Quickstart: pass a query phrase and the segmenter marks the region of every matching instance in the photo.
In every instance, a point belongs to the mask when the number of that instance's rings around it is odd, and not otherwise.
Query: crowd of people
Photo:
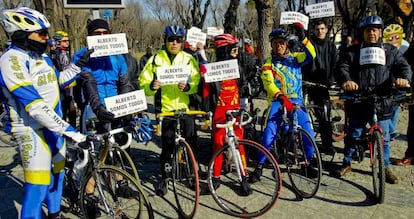
[[[244,100],[249,97],[249,78],[254,67],[242,65],[241,57],[254,56],[255,52],[250,39],[243,40],[242,45],[237,38],[229,33],[220,34],[213,38],[215,53],[214,61],[239,60],[240,78],[207,83],[204,78],[207,70],[204,64],[211,62],[204,51],[205,45],[201,42],[194,46],[185,41],[185,28],[175,24],[167,25],[164,30],[164,46],[154,53],[152,46],[147,46],[145,55],[138,61],[130,54],[90,57],[94,51],[86,46],[70,55],[70,34],[61,29],[49,37],[50,23],[44,15],[32,9],[24,8],[2,10],[2,24],[11,37],[11,44],[0,58],[0,82],[2,99],[10,115],[9,130],[18,140],[24,174],[24,197],[20,218],[42,218],[42,204],[46,202],[49,218],[60,218],[66,146],[67,141],[81,142],[85,140],[85,133],[81,133],[82,125],[77,123],[78,113],[91,109],[98,119],[97,132],[104,132],[129,122],[130,116],[115,118],[114,114],[106,109],[104,99],[139,89],[143,89],[146,95],[154,97],[155,113],[195,108],[213,112],[212,130],[211,134],[213,153],[224,145],[224,130],[215,128],[214,124],[224,123],[226,110],[243,107]],[[304,104],[302,86],[302,79],[325,85],[308,90],[309,96],[318,106],[329,102],[329,88],[337,82],[346,93],[376,94],[384,97],[391,94],[393,87],[400,88],[408,87],[412,80],[412,68],[414,62],[408,58],[414,51],[414,46],[408,46],[404,39],[405,35],[400,25],[392,24],[386,27],[379,16],[372,15],[362,18],[359,28],[361,35],[357,43],[344,45],[338,51],[333,41],[328,37],[329,27],[323,19],[312,23],[311,33],[307,34],[302,23],[293,23],[293,34],[283,28],[275,28],[270,34],[268,40],[272,49],[261,68],[261,79],[266,92],[269,106],[266,125],[260,143],[270,150],[277,136],[283,106],[290,114],[296,105],[301,106],[298,115],[299,124],[313,136],[314,132]],[[371,122],[372,114],[365,103],[344,106],[349,120],[346,132],[343,166],[335,172],[340,177],[351,171],[351,164],[357,145],[361,143],[362,132],[366,124]],[[384,132],[384,148],[387,183],[398,183],[398,177],[390,170],[390,142],[397,137],[396,124],[398,117],[398,106],[386,98],[378,111],[379,124]],[[173,121],[164,121],[162,125],[160,165],[161,176],[156,187],[156,195],[166,195],[168,179],[166,168],[171,161],[175,125]],[[189,66],[190,72],[187,80],[174,84],[163,84],[158,77],[160,67]],[[414,108],[409,107],[408,147],[404,158],[395,160],[396,165],[413,165],[414,142],[413,125]],[[324,120],[320,111],[321,150],[325,152],[335,151],[332,140],[332,129],[330,120]],[[251,173],[247,173],[240,187],[242,195],[249,196],[252,192],[248,184],[259,181],[265,159],[259,155],[256,169]],[[87,24],[87,36],[112,34],[108,22],[102,19],[94,19]],[[183,135],[190,145],[197,145],[197,132],[193,118],[183,118]],[[217,190],[220,185],[220,164],[214,167],[213,186]],[[380,54],[376,59],[363,58],[360,53],[369,51]],[[314,152],[305,144],[306,157],[311,158]],[[241,138],[244,130],[235,126],[236,135]],[[215,163],[221,164],[220,156]],[[292,35],[297,42],[292,44]],[[191,105],[197,98],[199,103]],[[246,156],[240,146],[241,155]]]

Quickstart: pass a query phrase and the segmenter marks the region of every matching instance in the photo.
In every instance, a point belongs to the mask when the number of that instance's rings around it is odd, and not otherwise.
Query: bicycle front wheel
[[[187,142],[181,140],[174,150],[173,156],[172,169],[172,178],[174,195],[177,203],[178,210],[181,216],[185,218],[193,218],[198,208],[200,191],[199,183],[198,170],[196,161],[193,153],[191,148]]]
[[[244,183],[248,183],[252,193],[248,195],[243,194],[243,190],[246,185],[243,186],[243,182],[239,179],[246,176],[239,176],[235,168],[235,162],[240,162],[235,160],[240,156],[229,155],[231,152],[229,145],[224,146],[214,154],[209,164],[208,175],[207,181],[209,189],[216,203],[227,213],[233,216],[247,218],[260,216],[269,211],[275,204],[280,194],[282,182],[280,170],[276,161],[269,151],[259,144],[250,140],[240,139],[236,148],[238,152],[244,149],[245,153],[245,157],[240,155],[242,164],[244,159],[247,165],[247,172],[242,165],[240,172],[245,173],[252,174],[257,165],[257,156],[259,153],[264,154],[266,158],[266,162],[263,166],[262,172],[259,177],[259,181],[253,183],[249,180],[245,180]],[[231,167],[229,171],[221,171],[220,182],[220,187],[214,188],[213,180],[214,166],[222,163],[215,163],[220,161],[220,157],[222,157],[223,163],[228,162]],[[224,164],[221,168],[227,168]],[[230,160],[225,160],[230,158]]]
[[[373,141],[371,146],[372,150],[371,158],[373,182],[374,192],[375,198],[378,203],[382,203],[384,202],[385,190],[385,164],[384,157],[383,144],[382,137],[381,133],[377,130],[373,132],[372,141]]]
[[[150,218],[154,218],[153,211],[149,201],[142,188],[132,176],[119,168],[114,166],[102,166],[92,171],[88,171],[82,180],[80,191],[80,208],[84,218]]]
[[[319,188],[322,174],[322,166],[321,157],[317,146],[315,142],[308,132],[302,128],[298,128],[297,133],[295,133],[294,138],[292,143],[286,146],[288,147],[286,157],[286,165],[288,173],[289,178],[293,187],[297,194],[305,198],[310,198],[314,196],[317,192]],[[314,151],[310,160],[306,158],[306,152],[305,148],[307,148]]]
[[[132,159],[126,150],[119,148],[121,147],[115,146],[113,152],[114,161],[115,166],[120,166],[120,168],[128,173],[136,179],[137,179],[138,183],[140,181],[139,177],[138,172],[134,163]]]

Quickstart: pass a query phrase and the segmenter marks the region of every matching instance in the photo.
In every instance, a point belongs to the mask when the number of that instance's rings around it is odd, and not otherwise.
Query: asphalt
[[[414,212],[414,166],[390,166],[400,179],[398,184],[387,184],[384,204],[377,204],[372,197],[372,178],[370,174],[370,168],[367,159],[360,163],[352,163],[353,171],[340,179],[329,173],[341,165],[343,142],[335,142],[335,146],[338,151],[333,160],[331,155],[323,155],[324,172],[321,185],[317,194],[312,199],[303,199],[297,196],[290,187],[290,182],[286,173],[282,173],[283,179],[283,185],[279,199],[274,207],[260,218],[374,218],[413,218]],[[155,212],[155,218],[178,218],[171,185],[169,193],[164,197],[154,195],[154,189],[159,173],[159,157],[160,151],[159,140],[145,144],[132,143],[131,154],[138,169],[142,184],[148,195]],[[0,144],[0,219],[13,219],[18,217],[23,197],[23,175],[17,148],[8,147]],[[203,194],[200,198],[200,203],[195,218],[233,218],[225,213],[215,202],[210,194]],[[391,158],[398,158],[402,157],[406,147],[406,138],[405,134],[407,125],[407,111],[401,111],[397,130],[403,134],[392,143]],[[204,164],[208,161],[211,154],[211,146],[208,133],[200,132],[201,143],[197,147],[197,156],[202,171],[206,170]],[[252,195],[251,204],[260,204],[260,200],[256,200]],[[258,107],[263,108],[264,104],[260,101],[255,101]],[[72,218],[79,218],[68,212],[65,216]],[[203,178],[200,185],[205,189],[205,182]]]

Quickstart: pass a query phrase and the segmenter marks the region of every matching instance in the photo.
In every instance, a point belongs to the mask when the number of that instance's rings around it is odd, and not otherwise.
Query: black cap
[[[108,21],[106,21],[102,19],[96,19],[92,21],[87,25],[88,35],[90,35],[96,30],[101,28],[109,30],[109,26],[107,22]]]

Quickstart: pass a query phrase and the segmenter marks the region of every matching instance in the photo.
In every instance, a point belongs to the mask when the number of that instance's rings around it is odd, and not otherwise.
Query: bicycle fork
[[[233,158],[233,162],[234,162],[238,177],[240,182],[242,182],[243,177],[246,177],[246,175],[245,171],[240,171],[243,170],[244,170],[245,165],[244,165],[246,162],[245,157],[242,158],[239,152],[236,148],[237,140],[236,142],[234,130],[232,126],[230,128],[229,126],[228,143],[229,147],[230,145],[230,150]]]

